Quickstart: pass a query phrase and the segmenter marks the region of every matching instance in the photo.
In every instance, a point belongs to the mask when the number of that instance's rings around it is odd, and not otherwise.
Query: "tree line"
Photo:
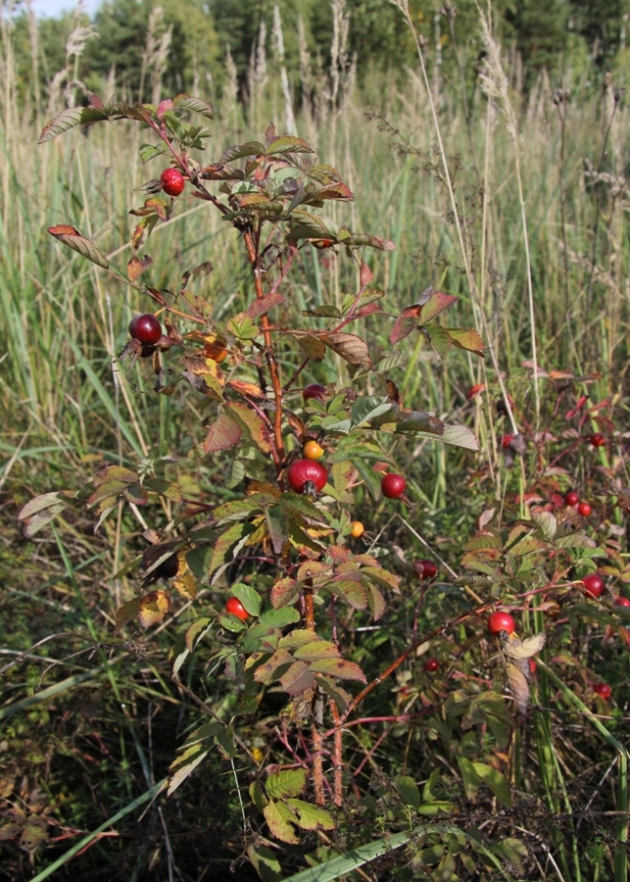
[[[32,95],[34,74],[42,91],[49,89],[56,73],[71,65],[73,77],[95,91],[102,89],[103,79],[113,78],[116,89],[133,99],[152,100],[152,84],[158,74],[165,92],[200,90],[208,97],[219,98],[228,81],[236,79],[242,96],[247,91],[248,72],[263,53],[270,71],[278,64],[277,29],[280,22],[284,40],[283,64],[294,86],[301,80],[305,57],[315,70],[329,70],[335,22],[348,22],[344,49],[346,62],[355,64],[359,86],[371,72],[386,72],[389,76],[404,75],[405,66],[416,64],[416,48],[399,10],[388,0],[331,0],[181,0],[105,0],[93,17],[70,12],[57,17],[38,20],[35,39],[28,9],[19,4],[11,17],[19,94],[25,99]],[[516,51],[521,59],[525,89],[544,68],[560,82],[569,74],[595,79],[600,72],[624,65],[629,4],[619,0],[497,0],[493,6],[494,27],[504,45]],[[473,77],[480,46],[475,0],[409,0],[409,11],[432,64],[440,66],[447,78],[466,70],[466,76]],[[67,57],[67,40],[78,25],[89,29],[86,49],[77,57]]]

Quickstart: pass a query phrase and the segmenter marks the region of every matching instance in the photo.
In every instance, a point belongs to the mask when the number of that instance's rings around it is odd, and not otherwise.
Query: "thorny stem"
[[[275,403],[274,426],[274,436],[275,444],[274,459],[277,469],[284,463],[285,455],[284,443],[282,436],[282,409],[283,393],[277,363],[274,355],[268,315],[261,315],[260,323],[265,343],[265,355],[269,369],[273,387]],[[243,234],[248,256],[253,272],[257,300],[263,300],[265,296],[263,288],[258,256],[253,231],[248,228]]]
[[[331,698],[329,701],[329,705],[334,724],[334,744],[332,756],[332,761],[334,770],[333,787],[333,799],[335,806],[341,807],[343,802],[343,775],[342,752],[342,737],[343,731],[341,718],[335,701]]]

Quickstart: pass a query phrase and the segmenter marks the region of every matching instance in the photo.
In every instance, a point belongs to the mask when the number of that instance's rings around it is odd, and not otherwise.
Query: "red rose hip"
[[[620,596],[615,599],[614,604],[615,605],[623,607],[630,607],[630,599],[623,596]]]
[[[577,509],[579,514],[584,517],[588,517],[592,512],[592,506],[587,501],[583,501],[579,503]]]
[[[225,610],[228,614],[231,614],[243,621],[249,618],[249,614],[245,609],[241,602],[235,597],[231,597],[226,601]]]
[[[574,506],[578,504],[579,500],[579,495],[574,491],[570,491],[565,494],[564,499],[566,506]]]
[[[434,577],[437,573],[438,569],[436,564],[431,560],[423,559],[415,562],[414,567],[420,579],[429,579]]]
[[[438,671],[440,666],[439,661],[434,658],[430,658],[425,661],[424,666],[424,670],[429,673],[434,673]]]
[[[175,197],[180,195],[183,191],[185,187],[185,179],[181,171],[175,168],[166,168],[161,175],[161,181],[165,192],[169,195]]]
[[[513,618],[509,613],[502,611],[496,611],[489,616],[487,626],[490,633],[497,636],[502,631],[507,631],[509,635],[515,631],[515,622]]]
[[[514,441],[514,434],[507,433],[502,436],[501,444],[504,449],[509,449]]]
[[[162,335],[162,329],[159,320],[152,314],[143,314],[133,318],[129,325],[129,333],[131,337],[139,342],[144,346],[152,346],[158,343]]]
[[[288,481],[291,488],[298,493],[303,493],[306,482],[312,482],[315,486],[317,491],[320,492],[326,484],[328,476],[326,468],[320,462],[306,459],[301,459],[293,462],[288,471]]]
[[[605,445],[606,441],[604,435],[600,433],[593,433],[588,439],[590,444],[594,447],[600,447]]]
[[[303,400],[306,401],[313,399],[323,402],[327,396],[327,389],[321,384],[314,383],[307,385],[302,391]]]
[[[593,691],[603,699],[609,699],[612,693],[612,690],[609,684],[605,683],[598,683],[593,686]]]
[[[586,593],[594,597],[598,597],[604,592],[604,582],[601,576],[597,574],[591,574],[584,577],[582,581],[584,586],[585,593]]]
[[[400,474],[388,473],[383,478],[381,482],[381,490],[384,496],[388,498],[395,499],[400,498],[404,492],[406,487],[406,482],[404,477]]]

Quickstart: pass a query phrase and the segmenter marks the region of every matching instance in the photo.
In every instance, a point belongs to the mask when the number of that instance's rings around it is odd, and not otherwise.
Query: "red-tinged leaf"
[[[345,712],[351,702],[351,695],[339,686],[332,680],[321,674],[317,676],[317,681],[320,686],[334,701],[341,714]]]
[[[270,143],[266,151],[268,156],[279,154],[292,153],[313,153],[312,149],[307,142],[297,137],[286,135],[277,138]]]
[[[170,597],[164,590],[159,590],[150,593],[141,598],[138,617],[140,623],[142,627],[147,628],[161,621],[169,611],[170,607]]]
[[[435,292],[426,303],[422,306],[420,315],[422,324],[427,324],[439,315],[439,314],[453,306],[459,299],[457,296],[447,294],[440,292]]]
[[[134,281],[151,265],[153,261],[151,257],[148,255],[140,259],[134,256],[127,264],[127,274],[130,281]]]
[[[375,313],[379,313],[383,311],[381,306],[377,303],[370,303],[360,308],[353,316],[353,320],[358,319],[364,318]]]
[[[284,303],[286,299],[277,291],[268,295],[261,299],[254,300],[250,307],[246,310],[245,315],[254,320],[270,311],[275,307]]]
[[[234,169],[224,163],[219,162],[203,168],[199,175],[202,179],[209,180],[243,180],[245,176],[243,171],[239,169]]]
[[[372,368],[372,362],[365,341],[356,335],[341,332],[339,333],[329,333],[322,335],[322,339],[326,345],[339,355],[343,359],[350,364],[363,366],[368,368]]]
[[[401,314],[396,319],[389,338],[390,343],[394,345],[405,338],[418,326],[419,318],[422,307],[418,305],[414,305],[403,310]]]
[[[232,387],[236,392],[244,396],[247,396],[255,398],[264,398],[265,396],[261,388],[258,386],[250,382],[233,379],[233,380],[228,381],[228,385]]]
[[[367,599],[364,590],[359,582],[352,580],[343,580],[329,583],[327,587],[336,595],[343,597],[346,602],[353,608],[363,610],[367,608]]]
[[[360,247],[366,246],[375,248],[379,250],[390,252],[396,249],[395,244],[390,240],[372,235],[368,234],[349,234],[346,230],[344,236],[341,235],[342,231],[340,231],[340,237],[342,244],[351,246]]]
[[[324,674],[339,679],[345,679],[356,680],[365,683],[367,682],[365,675],[358,664],[339,658],[328,658],[315,661],[310,664],[310,671]]]
[[[48,228],[48,232],[59,241],[72,249],[95,264],[103,268],[108,268],[109,264],[107,259],[97,247],[89,240],[84,237],[72,226],[62,224]]]
[[[119,632],[126,624],[136,618],[139,612],[143,599],[142,597],[137,597],[124,604],[117,610],[115,618],[115,633]]]
[[[483,358],[484,356],[484,341],[475,329],[467,329],[449,328],[448,331],[450,335],[453,345],[465,350],[473,353]]]
[[[299,584],[294,580],[287,577],[279,580],[272,586],[270,598],[272,606],[277,609],[290,605],[296,600],[299,594]]]
[[[233,419],[246,430],[251,439],[263,454],[270,454],[271,450],[271,446],[269,438],[269,430],[264,420],[250,408],[246,405],[235,402],[232,402],[227,406],[226,410]]]
[[[213,118],[213,110],[211,105],[201,99],[182,93],[173,98],[173,106],[195,112],[205,117],[211,119]]]
[[[160,291],[157,289],[147,286],[143,290],[148,296],[161,306],[166,306],[167,303]]]
[[[41,133],[37,143],[42,144],[52,139],[70,129],[80,124],[83,111],[83,107],[77,107],[64,110],[46,124]]]
[[[307,170],[307,177],[317,181],[321,184],[324,185],[335,182],[341,182],[342,179],[340,173],[332,167],[328,165],[316,165]]]
[[[311,688],[315,683],[315,676],[306,664],[301,661],[296,661],[290,667],[280,678],[280,682],[285,690],[290,695],[297,695],[302,693]]]
[[[323,201],[330,200],[354,201],[354,195],[347,185],[342,182],[337,182],[328,184],[311,194],[303,201],[308,204],[316,204]]]
[[[240,145],[236,145],[226,150],[219,160],[219,164],[227,164],[232,161],[251,156],[261,156],[265,154],[265,145],[258,141],[253,141]]]
[[[293,663],[294,660],[291,654],[284,647],[276,650],[270,658],[265,662],[257,666],[254,675],[254,680],[259,683],[268,684],[282,676]]]
[[[362,289],[368,286],[372,282],[374,277],[372,272],[369,266],[362,260],[360,270],[360,286]]]
[[[222,413],[212,425],[204,441],[203,446],[204,452],[208,454],[213,454],[228,449],[238,443],[242,435],[242,430],[240,426],[225,413]]]

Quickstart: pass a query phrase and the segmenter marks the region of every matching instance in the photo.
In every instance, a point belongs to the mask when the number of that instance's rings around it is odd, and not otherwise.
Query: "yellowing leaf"
[[[528,677],[523,668],[529,664],[526,659],[516,659],[507,663],[507,670],[508,682],[517,710],[522,714],[526,712],[529,702],[529,686]]]
[[[145,595],[141,600],[139,608],[139,620],[142,627],[147,628],[161,621],[168,612],[170,608],[170,599],[168,594],[164,590],[159,590]]]
[[[295,834],[294,829],[283,816],[278,803],[271,801],[265,806],[263,812],[272,835],[284,842],[291,844],[296,844],[299,842],[298,838]]]
[[[543,648],[547,636],[543,633],[539,633],[521,641],[510,636],[504,645],[504,650],[507,655],[514,659],[527,659],[536,654]]]
[[[109,264],[107,259],[97,247],[92,242],[81,235],[74,227],[62,224],[49,228],[48,232],[59,241],[71,248],[81,255],[102,268],[108,268]]]
[[[367,346],[364,340],[357,336],[349,333],[340,332],[321,335],[324,343],[346,361],[350,364],[355,365],[360,365],[368,368],[372,368],[372,363]]]

